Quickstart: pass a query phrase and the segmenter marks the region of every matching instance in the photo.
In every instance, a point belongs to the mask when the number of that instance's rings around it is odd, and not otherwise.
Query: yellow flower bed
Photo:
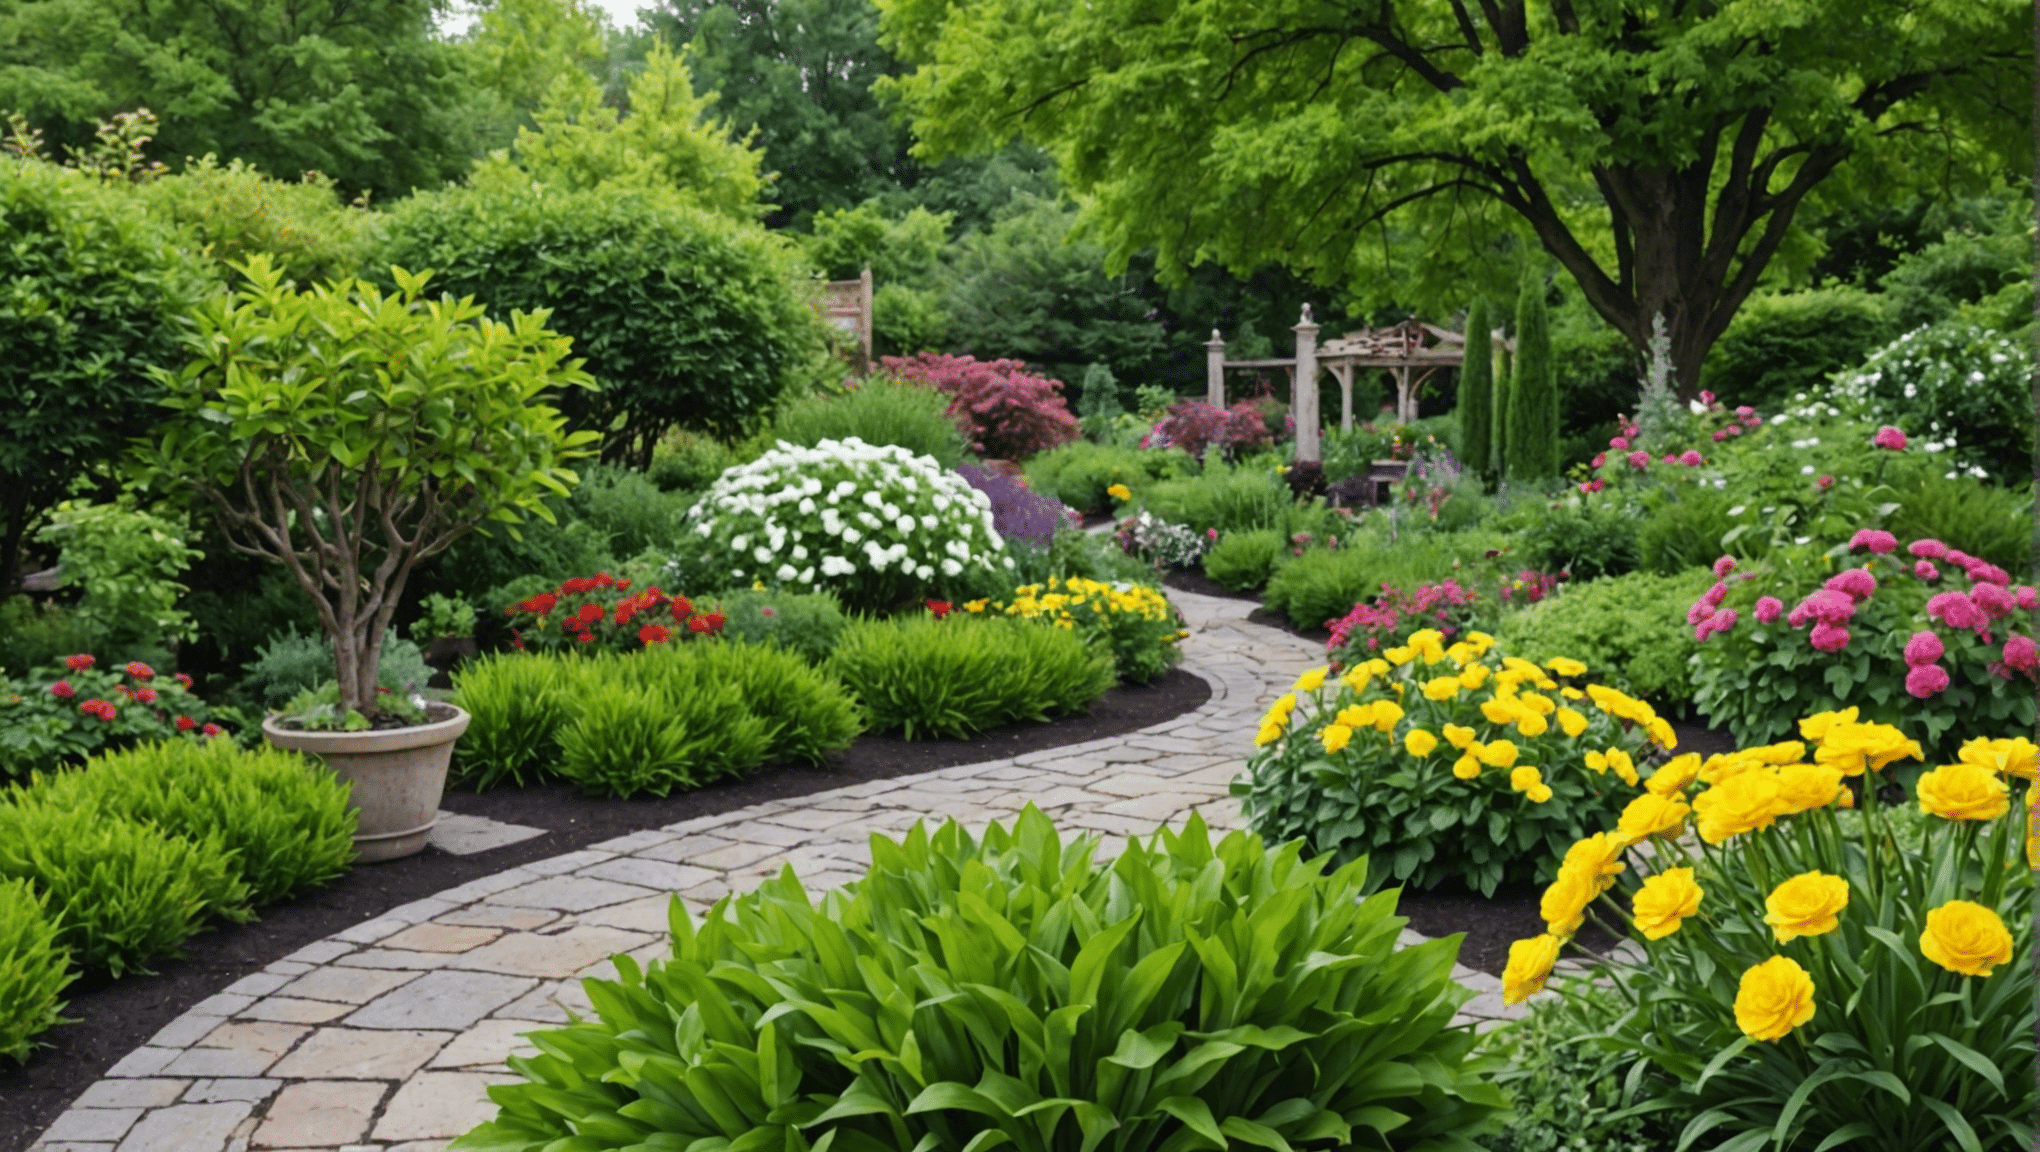
[[[1016,588],[1010,601],[976,600],[963,604],[964,611],[975,614],[1001,614],[1035,620],[1078,633],[1089,643],[1112,651],[1122,681],[1145,684],[1181,659],[1178,643],[1188,634],[1181,630],[1177,612],[1158,588],[1136,584],[1110,584],[1072,576]]]

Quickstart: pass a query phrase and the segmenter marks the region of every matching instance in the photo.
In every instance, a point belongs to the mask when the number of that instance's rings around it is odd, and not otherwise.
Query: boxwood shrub
[[[875,731],[901,731],[907,739],[957,738],[1022,720],[1047,721],[1052,715],[1082,712],[1118,680],[1112,651],[1093,649],[1072,630],[1024,619],[956,614],[943,618],[920,616],[861,623],[846,629],[825,667],[843,680],[860,701]]]
[[[509,1059],[527,1082],[492,1088],[499,1116],[454,1144],[454,1152],[637,1149],[831,1149],[835,1152],[979,1152],[1004,1146],[1029,1152],[1200,1152],[1205,1149],[1466,1148],[1504,1106],[1470,1030],[1450,1026],[1455,1009],[1471,994],[1451,981],[1456,938],[1399,949],[1394,892],[1363,898],[1364,863],[1327,874],[1294,843],[1273,849],[1242,832],[1216,842],[1194,814],[1180,836],[1165,829],[1106,864],[1089,836],[1064,842],[1046,816],[1030,807],[1009,830],[994,822],[979,841],[954,822],[931,834],[919,825],[899,842],[876,836],[868,876],[814,902],[790,870],[743,897],[725,897],[698,923],[674,900],[672,957],[643,969],[627,955],[615,959],[621,979],[585,981],[596,1017],[534,1036],[540,1055]]]
[[[1505,616],[1495,632],[1505,650],[1538,663],[1562,656],[1583,662],[1604,682],[1665,706],[1689,702],[1694,691],[1689,662],[1697,647],[1683,611],[1714,583],[1712,571],[1701,567],[1673,577],[1642,572],[1565,585],[1558,594]]]

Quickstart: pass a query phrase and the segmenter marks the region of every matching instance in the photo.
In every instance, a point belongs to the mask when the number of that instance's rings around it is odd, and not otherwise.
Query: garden
[[[878,830],[853,878],[810,892],[794,870],[670,914],[657,957],[626,954],[488,1088],[494,1117],[442,1147],[462,1152],[622,1149],[1382,1149],[1997,1152],[2034,1143],[2035,877],[2040,871],[2040,594],[2036,596],[2030,142],[1956,127],[1964,187],[1913,187],[1893,153],[1858,171],[1760,115],[1690,172],[1728,237],[1702,273],[1644,290],[1657,144],[1611,136],[1557,169],[1487,134],[1573,71],[1469,70],[1458,113],[1416,100],[1400,114],[1449,122],[1502,214],[1444,219],[1426,197],[1283,161],[1361,78],[1288,95],[1320,32],[1223,64],[1173,7],[1124,46],[1188,70],[1165,85],[1096,42],[1049,54],[1055,23],[1004,3],[855,5],[874,88],[913,126],[912,181],[867,171],[831,191],[829,165],[728,27],[666,5],[622,31],[571,4],[498,2],[468,32],[418,41],[473,91],[444,105],[443,155],[308,172],[285,134],[237,153],[189,100],[86,114],[20,100],[0,160],[0,761],[0,1114],[23,1150],[86,1088],[195,1004],[399,907],[603,844],[769,803],[856,806],[854,786],[1073,748],[1100,756],[1224,695],[1194,621],[1315,660],[1210,748],[1230,792],[1185,818],[1101,839],[1042,812]],[[1244,233],[1190,169],[1236,207],[1338,195],[1436,238],[1427,271],[1404,280],[1301,220]],[[1315,303],[1360,330],[1450,329],[1453,359],[1422,380],[1296,372]],[[1962,80],[1909,83],[1850,57],[1866,86],[1963,121]],[[827,320],[817,279],[876,274],[862,343]],[[1461,16],[1432,29],[1466,59],[1530,33]],[[1555,20],[1536,38],[1665,67],[1662,57]],[[1178,92],[1242,81],[1263,120],[1233,123]],[[1508,1019],[1471,1021],[1455,962],[1497,979]],[[1665,36],[1740,60],[1696,14]],[[1584,246],[1545,193],[1604,214]],[[1795,46],[1800,92],[1842,64]],[[875,105],[818,112],[879,140]],[[1806,188],[1763,183],[1808,149]],[[453,828],[513,833],[457,852]],[[1019,144],[998,112],[1035,111]],[[1722,78],[1722,101],[1770,99]]]

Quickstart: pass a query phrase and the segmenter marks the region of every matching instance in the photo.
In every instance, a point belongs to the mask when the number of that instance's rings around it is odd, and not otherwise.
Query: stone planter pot
[[[422,851],[437,816],[455,742],[469,725],[469,714],[450,704],[434,703],[427,706],[431,723],[406,728],[352,732],[306,731],[279,727],[273,718],[264,721],[263,732],[274,747],[314,754],[352,787],[351,804],[360,813],[355,842],[359,862],[370,863],[405,857]]]

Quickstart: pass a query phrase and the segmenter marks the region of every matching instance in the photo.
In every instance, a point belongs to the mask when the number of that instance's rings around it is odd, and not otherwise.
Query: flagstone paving
[[[902,834],[917,820],[957,819],[973,827],[1011,818],[1032,801],[1066,830],[1142,836],[1197,809],[1215,830],[1237,826],[1239,809],[1226,789],[1249,753],[1259,713],[1323,655],[1320,646],[1246,620],[1249,603],[1172,591],[1189,627],[1183,667],[1211,683],[1212,698],[1196,711],[1131,734],[761,805],[627,836],[485,877],[401,907],[293,953],[201,1002],[117,1063],[46,1130],[29,1152],[433,1152],[493,1114],[486,1087],[511,1080],[506,1057],[532,1051],[521,1035],[591,1011],[579,978],[614,974],[607,957],[623,952],[645,960],[665,953],[668,900],[676,892],[697,914],[726,893],[745,890],[790,864],[816,892],[856,879],[868,864],[871,833]],[[1461,1016],[1476,1021],[1503,1017],[1498,980],[1462,966],[1454,974],[1479,993]]]

